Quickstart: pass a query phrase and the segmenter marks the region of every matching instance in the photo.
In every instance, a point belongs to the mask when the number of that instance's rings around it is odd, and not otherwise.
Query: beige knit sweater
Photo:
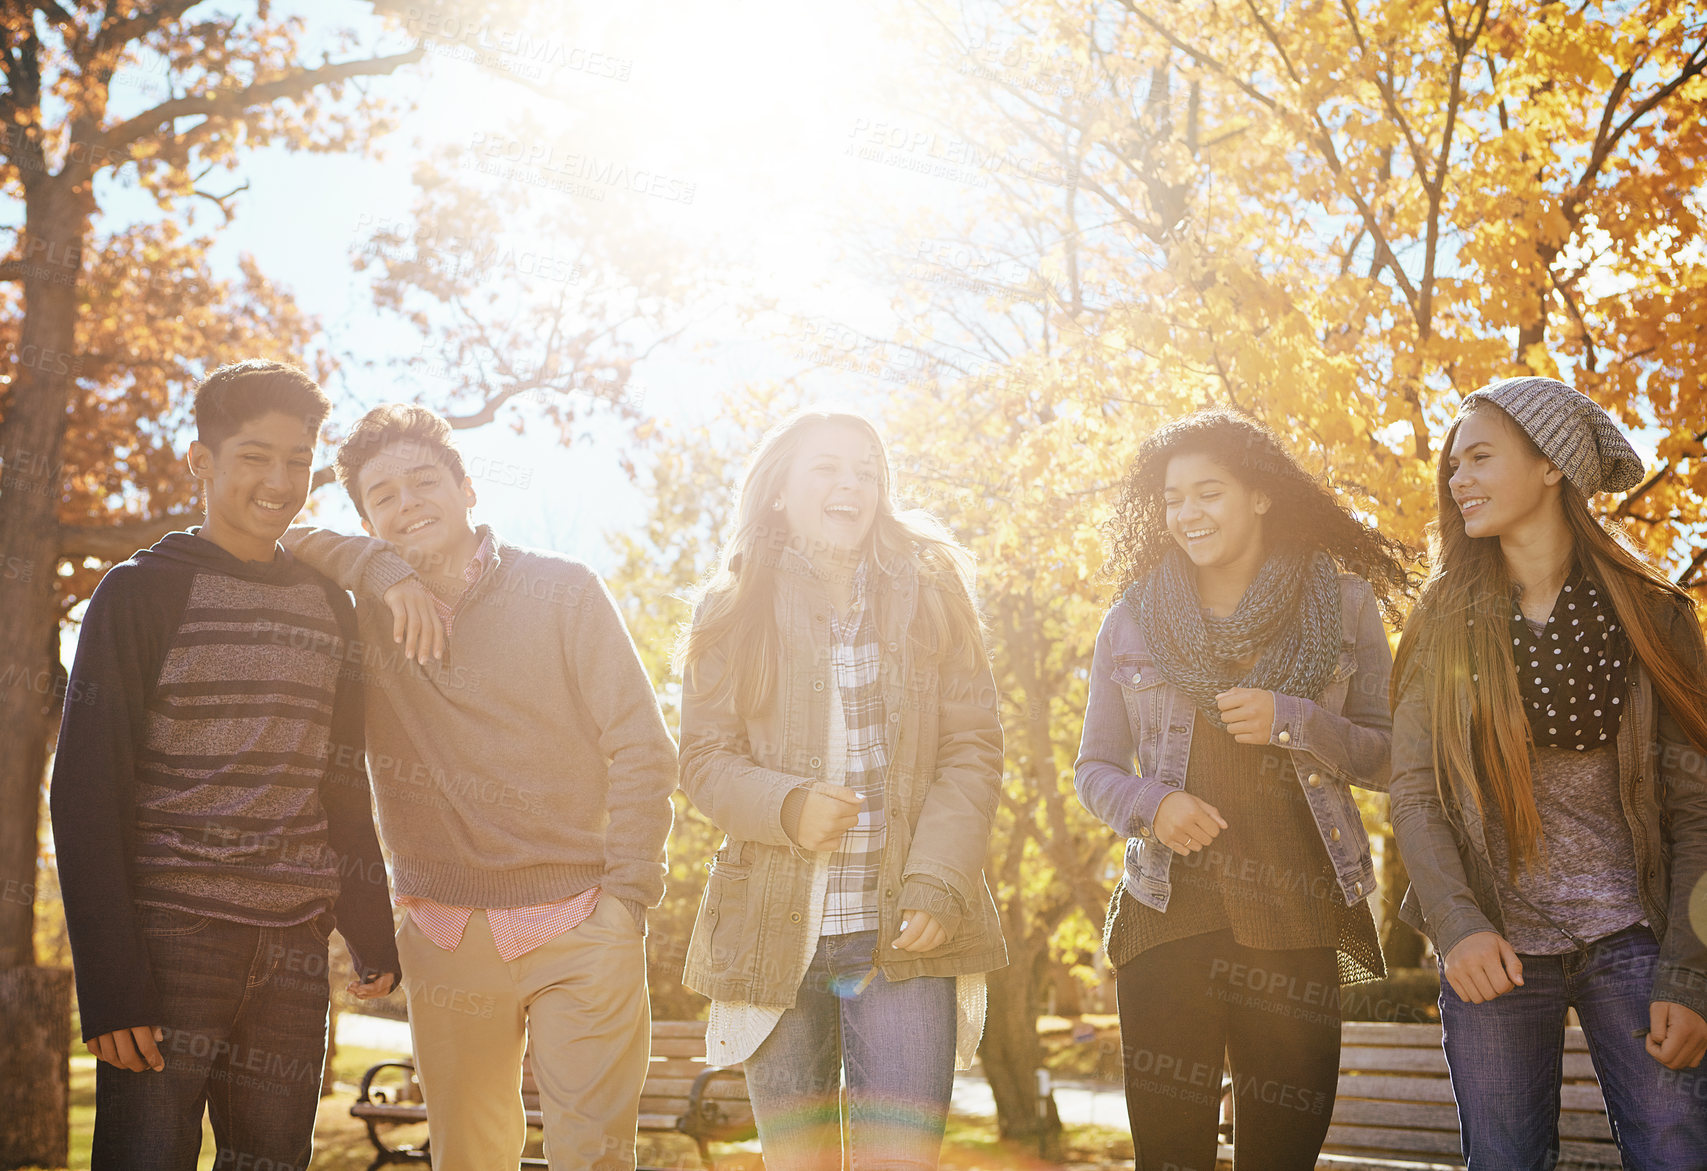
[[[348,666],[365,681],[367,751],[381,837],[391,853],[395,894],[478,908],[533,906],[570,897],[594,885],[623,902],[638,921],[663,898],[665,842],[672,822],[671,793],[677,784],[676,752],[647,674],[608,591],[586,565],[556,554],[520,548],[495,539],[497,562],[462,601],[443,662],[423,668],[404,659],[381,594],[413,571],[391,546],[378,540],[297,526],[282,541],[295,556],[356,594],[361,645],[352,649]]]

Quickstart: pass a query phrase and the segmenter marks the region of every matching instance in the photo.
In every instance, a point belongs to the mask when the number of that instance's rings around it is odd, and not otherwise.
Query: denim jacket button
[[[891,653],[897,653],[899,649],[898,642],[894,641],[887,642],[887,650]]]
[[[1291,738],[1289,732],[1283,730],[1277,734],[1276,738],[1278,742],[1284,744],[1289,742]]]
[[[1362,882],[1360,881],[1354,884],[1354,890],[1355,894],[1361,897],[1364,892],[1364,888]]]
[[[809,759],[809,767],[816,769],[821,767],[822,762],[820,757],[814,756]]]
[[[799,923],[802,917],[798,911],[794,912],[791,912],[789,917],[791,923]]]
[[[1132,678],[1134,683],[1140,682],[1142,678],[1142,674],[1140,670],[1134,670]]]
[[[1152,831],[1147,827],[1140,827],[1139,832],[1139,837],[1147,839],[1152,836]]]
[[[1315,787],[1319,787],[1321,783],[1321,779],[1319,774],[1313,773],[1308,776],[1307,781],[1310,786]]]
[[[888,722],[893,723],[898,722],[900,717],[898,712],[891,712],[888,716]]]
[[[819,679],[813,681],[813,690],[816,692],[822,692],[824,689],[824,684],[823,680]]]
[[[1341,830],[1337,827],[1335,827],[1330,830],[1330,839],[1337,842],[1341,837]]]

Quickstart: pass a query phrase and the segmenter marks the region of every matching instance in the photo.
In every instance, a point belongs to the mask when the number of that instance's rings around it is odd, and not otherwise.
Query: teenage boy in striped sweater
[[[198,1163],[204,1108],[211,1114],[220,1167],[304,1168],[309,1161],[327,1037],[329,932],[343,933],[359,977],[348,989],[362,999],[388,994],[399,976],[385,867],[376,840],[363,758],[362,691],[348,660],[356,623],[347,595],[275,543],[307,499],[316,437],[330,405],[309,375],[280,363],[252,360],[218,368],[197,388],[190,470],[202,483],[207,523],[169,536],[107,572],[85,610],[69,691],[88,702],[66,703],[50,791],[54,842],[75,967],[83,1037],[98,1058],[92,1167],[189,1171]]]
[[[639,1099],[648,1064],[650,1026],[643,937],[646,910],[662,900],[677,757],[652,686],[610,594],[587,566],[558,554],[514,546],[469,521],[475,495],[445,420],[420,406],[385,406],[364,416],[338,453],[337,468],[370,538],[293,528],[286,547],[356,593],[367,686],[368,762],[404,919],[397,941],[409,974],[405,988],[434,1161],[458,1171],[513,1171],[526,1137],[519,1089],[524,1043],[530,1040],[549,1157],[554,1168],[632,1170]],[[395,641],[414,615],[416,639]]]

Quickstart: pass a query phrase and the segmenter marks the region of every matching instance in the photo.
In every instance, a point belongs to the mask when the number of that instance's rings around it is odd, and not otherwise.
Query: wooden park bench
[[[1458,1121],[1438,1024],[1347,1022],[1342,1026],[1342,1048],[1336,1105],[1318,1168],[1324,1171],[1390,1171],[1397,1168],[1436,1171],[1463,1168]],[[1615,1169],[1622,1166],[1609,1126],[1604,1103],[1580,1027],[1566,1029],[1560,1120],[1560,1171],[1576,1168]],[[1224,1145],[1220,1157],[1230,1159],[1232,1150]]]
[[[703,1165],[714,1167],[710,1143],[746,1141],[756,1136],[745,1079],[740,1067],[708,1066],[705,1061],[705,1022],[657,1021],[652,1024],[651,1061],[640,1103],[640,1132],[680,1134],[695,1141]],[[379,1063],[365,1072],[351,1115],[363,1121],[376,1152],[368,1171],[390,1163],[429,1161],[428,1142],[415,1146],[387,1145],[382,1129],[426,1121],[428,1109],[422,1099],[412,1060],[401,1059]],[[524,1059],[521,1094],[528,1127],[538,1130],[544,1124],[529,1054]],[[522,1159],[522,1165],[545,1166],[544,1160]]]

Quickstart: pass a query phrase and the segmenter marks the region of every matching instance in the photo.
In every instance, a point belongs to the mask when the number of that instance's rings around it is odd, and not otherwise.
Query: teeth
[[[284,509],[286,505],[279,503],[271,503],[264,501],[256,500],[255,503],[260,507],[270,510],[276,511]]]
[[[411,534],[434,522],[429,518],[415,523],[405,528],[404,533]]]

